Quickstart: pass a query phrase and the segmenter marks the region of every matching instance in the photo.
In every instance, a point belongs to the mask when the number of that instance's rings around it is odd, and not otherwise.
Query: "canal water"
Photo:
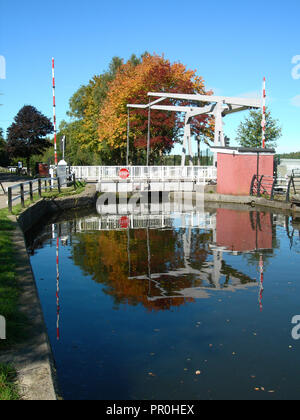
[[[152,214],[119,214],[99,215],[95,212],[66,214],[50,221],[28,233],[26,238],[56,364],[59,383],[64,399],[137,400],[278,399],[298,399],[300,395],[300,345],[292,321],[293,317],[300,314],[300,254],[299,225],[291,217],[263,212],[222,208],[169,213],[162,209]]]

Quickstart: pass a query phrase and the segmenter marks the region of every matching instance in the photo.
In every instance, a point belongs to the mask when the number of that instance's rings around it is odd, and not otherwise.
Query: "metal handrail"
[[[24,183],[17,184],[7,188],[8,200],[7,202],[9,211],[12,212],[12,206],[13,202],[17,200],[21,200],[21,204],[24,209],[25,206],[25,196],[30,195],[31,202],[35,201],[34,200],[33,193],[37,191],[40,199],[42,196],[42,190],[47,191],[49,188],[51,192],[55,183],[59,193],[61,192],[61,188],[66,185],[72,183],[76,190],[76,179],[75,174],[70,174],[72,175],[67,175],[61,179],[60,177],[54,178],[53,177],[47,178],[40,178],[24,182]],[[12,193],[14,189],[20,189],[20,194],[13,198]],[[29,185],[29,191],[25,191],[24,186],[26,186]],[[39,183],[37,188],[33,188],[33,184]],[[65,179],[65,181],[62,180]]]

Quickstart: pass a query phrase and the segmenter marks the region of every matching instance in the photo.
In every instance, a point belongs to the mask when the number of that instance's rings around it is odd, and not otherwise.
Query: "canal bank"
[[[297,214],[300,214],[300,207],[294,206],[293,207],[291,203],[287,203],[282,201],[273,201],[266,199],[262,197],[240,196],[218,194],[212,191],[210,192],[206,192],[203,194],[196,192],[184,193],[184,201],[192,201],[201,202],[203,199],[205,204],[213,203],[217,205],[228,204],[232,204],[239,205],[248,206],[271,210],[290,212]],[[182,199],[182,193],[173,192],[169,194],[170,201],[171,200],[177,201]]]
[[[84,192],[74,196],[62,197],[51,199],[42,199],[25,210],[17,217],[9,215],[10,241],[13,247],[15,284],[17,288],[14,292],[18,295],[18,315],[24,316],[24,327],[26,331],[23,338],[1,350],[0,355],[0,363],[4,365],[12,365],[17,373],[17,383],[19,396],[23,400],[58,400],[60,394],[57,383],[55,364],[36,286],[36,282],[33,274],[27,249],[25,244],[24,233],[41,220],[42,217],[50,217],[55,213],[63,212],[70,209],[92,207],[95,203],[97,196],[94,186],[87,186]]]

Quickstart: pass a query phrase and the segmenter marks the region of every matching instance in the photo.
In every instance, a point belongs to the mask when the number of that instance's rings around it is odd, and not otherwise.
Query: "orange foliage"
[[[97,146],[99,151],[108,148],[112,151],[116,151],[120,154],[125,151],[127,142],[127,104],[133,103],[140,104],[148,103],[149,99],[147,95],[148,92],[162,92],[194,94],[192,93],[211,94],[205,91],[203,79],[196,75],[195,71],[189,70],[181,63],[171,63],[163,57],[148,54],[144,56],[142,62],[136,66],[129,62],[123,65],[112,82],[106,99],[101,109],[98,124],[99,142]],[[179,115],[173,112],[151,111],[151,149],[153,153],[164,153],[170,151],[174,143],[178,139],[181,123]],[[131,110],[131,129],[130,138],[131,148],[142,149],[146,148],[148,110]],[[202,121],[202,128],[209,120],[206,115]],[[163,104],[174,104],[173,100],[167,100]]]

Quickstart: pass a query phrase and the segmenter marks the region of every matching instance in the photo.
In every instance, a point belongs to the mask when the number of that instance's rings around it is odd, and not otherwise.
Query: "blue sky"
[[[117,55],[126,59],[133,53],[138,55],[146,50],[152,53],[164,54],[171,61],[180,61],[189,68],[194,69],[204,78],[207,88],[212,88],[217,95],[254,97],[260,94],[263,76],[267,78],[268,100],[274,118],[278,118],[283,129],[283,136],[279,144],[278,152],[300,150],[300,67],[300,43],[299,28],[300,0],[272,1],[206,1],[184,2],[176,0],[140,0],[104,2],[100,0],[70,1],[12,1],[0,0],[0,55],[6,59],[6,79],[0,79],[0,104],[0,127],[6,129],[22,106],[26,104],[33,105],[46,115],[52,118],[51,57],[56,57],[56,94],[58,123],[65,118],[69,99],[81,85],[87,83],[92,76],[106,70],[112,57]],[[225,133],[234,140],[237,126],[246,113],[226,117]]]

